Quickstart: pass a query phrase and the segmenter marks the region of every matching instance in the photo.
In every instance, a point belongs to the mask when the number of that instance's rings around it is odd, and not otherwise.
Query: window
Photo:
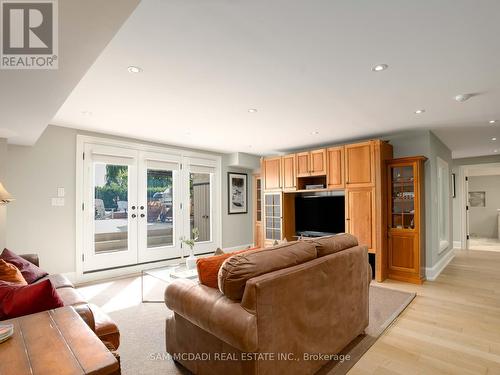
[[[449,208],[450,186],[449,166],[447,162],[438,157],[437,160],[437,196],[438,218],[438,226],[439,254],[449,247]]]

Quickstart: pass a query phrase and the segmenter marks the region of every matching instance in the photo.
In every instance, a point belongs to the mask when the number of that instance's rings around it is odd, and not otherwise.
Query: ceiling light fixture
[[[254,113],[258,112],[258,110],[254,108],[251,108],[249,109],[248,110],[249,113]]]
[[[385,70],[389,67],[388,66],[387,64],[378,64],[373,67],[372,66],[372,71],[376,72],[380,72]]]
[[[468,100],[475,95],[473,94],[458,94],[460,95],[456,95],[454,99],[458,102],[464,102]]]
[[[425,109],[419,109],[415,111],[415,114],[421,114],[425,112]]]
[[[319,135],[320,134],[319,131],[315,131],[311,132],[311,135]]]
[[[494,124],[498,121],[496,120],[490,120],[489,122],[490,124]]]
[[[132,74],[141,73],[143,71],[142,68],[141,68],[137,66],[129,66],[127,69],[129,73],[134,73]]]
[[[490,139],[493,141],[496,141],[497,139],[498,138],[494,137]]]
[[[93,113],[91,111],[85,110],[80,112],[82,113],[81,114],[85,116],[92,116]]]
[[[495,153],[498,153],[498,150],[496,149],[492,151]]]

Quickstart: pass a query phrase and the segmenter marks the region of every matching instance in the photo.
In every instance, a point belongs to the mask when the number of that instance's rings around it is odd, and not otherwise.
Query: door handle
[[[136,206],[132,206],[131,209],[134,210],[136,209]]]
[[[132,218],[136,218],[138,216],[136,214],[132,214],[131,216]]]
[[[140,217],[143,218],[145,217],[145,214],[141,214]]]

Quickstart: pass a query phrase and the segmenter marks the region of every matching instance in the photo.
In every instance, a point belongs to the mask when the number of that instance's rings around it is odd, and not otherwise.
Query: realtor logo
[[[0,0],[0,18],[2,34],[1,41],[0,69],[58,69],[58,16],[56,0],[34,0],[30,2],[25,2],[10,0]]]

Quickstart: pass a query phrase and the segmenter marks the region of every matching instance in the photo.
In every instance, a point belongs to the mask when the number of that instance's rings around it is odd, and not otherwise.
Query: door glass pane
[[[414,229],[414,217],[415,213],[414,200],[415,191],[414,180],[414,172],[412,166],[402,166],[392,168],[392,224],[392,228],[405,229]]]
[[[196,242],[211,241],[211,173],[190,173],[190,230],[192,240],[193,236],[192,232],[194,228],[198,228],[199,236]]]
[[[173,213],[173,172],[169,170],[159,170],[147,169],[147,242],[148,248],[160,247],[173,245],[173,224],[174,220]]]
[[[128,177],[129,173],[128,166],[102,163],[94,163],[94,241],[96,254],[122,251],[128,250],[128,190],[129,184]]]

